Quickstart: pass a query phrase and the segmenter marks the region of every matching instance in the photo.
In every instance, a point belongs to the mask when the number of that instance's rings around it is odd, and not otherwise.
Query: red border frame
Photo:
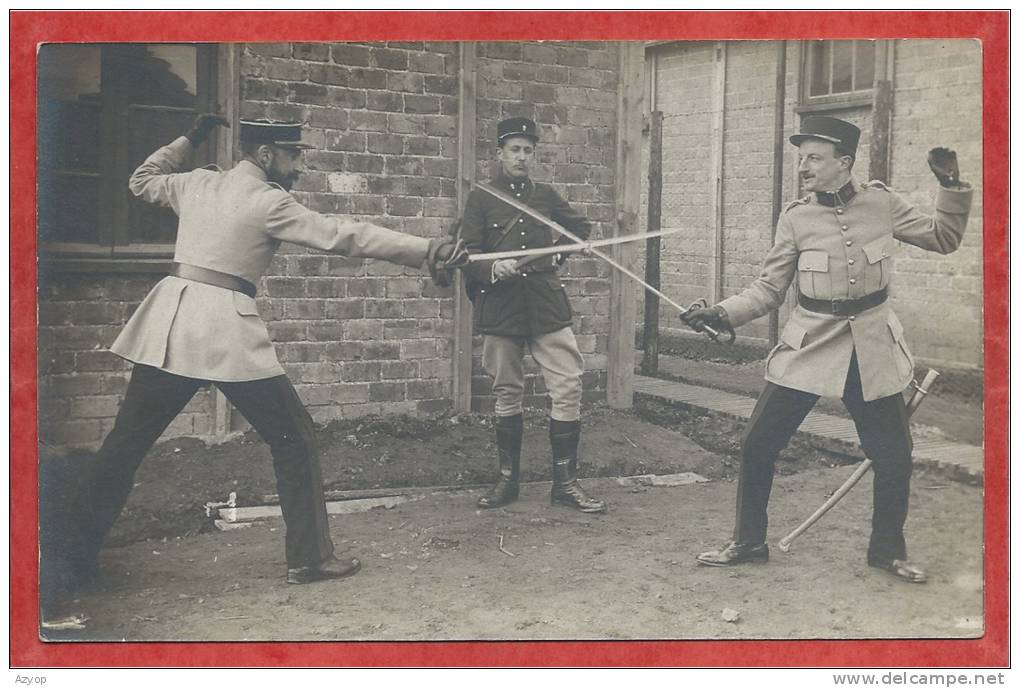
[[[1008,117],[1009,11],[937,12],[912,11],[831,13],[814,11],[724,12],[250,12],[10,12],[10,148],[11,398],[10,665],[25,667],[170,667],[265,666],[287,667],[380,666],[620,666],[973,667],[1008,666],[1008,324]],[[984,146],[985,392],[985,637],[976,640],[840,641],[688,641],[349,643],[43,643],[38,640],[37,579],[34,575],[37,559],[37,426],[35,168],[35,45],[47,41],[172,41],[205,42],[385,40],[551,40],[794,39],[805,38],[976,38],[983,42],[983,106]]]

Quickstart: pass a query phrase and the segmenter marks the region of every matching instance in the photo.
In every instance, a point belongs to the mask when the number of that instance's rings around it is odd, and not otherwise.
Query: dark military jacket
[[[570,303],[557,273],[557,262],[551,256],[527,265],[519,276],[493,283],[491,273],[493,261],[472,262],[465,270],[469,293],[473,295],[476,332],[503,336],[528,336],[549,333],[570,325],[573,319]],[[467,199],[460,231],[468,251],[476,253],[547,247],[559,243],[572,243],[543,224],[479,189],[473,189]],[[501,173],[492,182],[493,186],[520,200],[582,239],[588,238],[592,223],[573,209],[549,184],[513,180]]]

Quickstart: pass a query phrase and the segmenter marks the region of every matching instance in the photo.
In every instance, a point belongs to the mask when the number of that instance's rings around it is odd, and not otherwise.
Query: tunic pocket
[[[798,259],[799,285],[801,292],[810,298],[819,298],[826,299],[831,298],[831,291],[828,274],[829,270],[829,257],[827,251],[817,250],[807,250],[801,252]]]
[[[892,351],[892,355],[895,360],[898,373],[902,376],[913,375],[914,363],[914,359],[905,341],[904,333],[902,325],[895,314],[891,310],[888,315],[887,323],[893,340]]]
[[[234,306],[237,313],[243,316],[252,316],[259,317],[259,313],[254,299],[240,292],[232,292]]]
[[[770,353],[766,361],[766,370],[768,375],[778,379],[783,375],[791,360],[795,356],[793,352],[802,348],[806,335],[806,330],[801,326],[791,320],[787,323],[780,336],[780,342]]]
[[[893,242],[893,237],[891,235],[881,237],[863,246],[863,250],[868,264],[865,279],[865,285],[868,293],[880,290],[888,285],[891,269]]]

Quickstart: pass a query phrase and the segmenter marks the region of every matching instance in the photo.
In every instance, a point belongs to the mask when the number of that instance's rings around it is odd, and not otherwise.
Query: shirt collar
[[[852,177],[839,189],[833,192],[816,192],[816,198],[819,204],[828,207],[833,207],[846,205],[858,192]]]

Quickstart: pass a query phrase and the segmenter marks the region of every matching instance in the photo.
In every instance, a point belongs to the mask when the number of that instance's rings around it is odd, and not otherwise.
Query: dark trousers
[[[853,419],[865,455],[873,461],[873,511],[869,555],[904,560],[906,551],[903,529],[908,509],[910,477],[912,470],[912,446],[905,403],[901,394],[865,402],[863,398],[858,364],[855,354],[851,360],[842,400]],[[755,407],[742,440],[742,451],[738,490],[735,541],[751,543],[764,542],[767,530],[767,510],[776,458],[820,397],[771,383],[767,384]]]
[[[287,377],[280,376],[256,381],[214,383],[270,446],[282,512],[286,527],[286,558],[289,567],[317,565],[332,554],[333,546],[330,536],[313,422]],[[102,544],[121,511],[133,486],[135,473],[145,455],[166,428],[206,381],[174,375],[150,366],[136,365],[113,428],[97,454],[94,469],[78,488],[73,507],[71,555],[79,567],[92,567]]]

